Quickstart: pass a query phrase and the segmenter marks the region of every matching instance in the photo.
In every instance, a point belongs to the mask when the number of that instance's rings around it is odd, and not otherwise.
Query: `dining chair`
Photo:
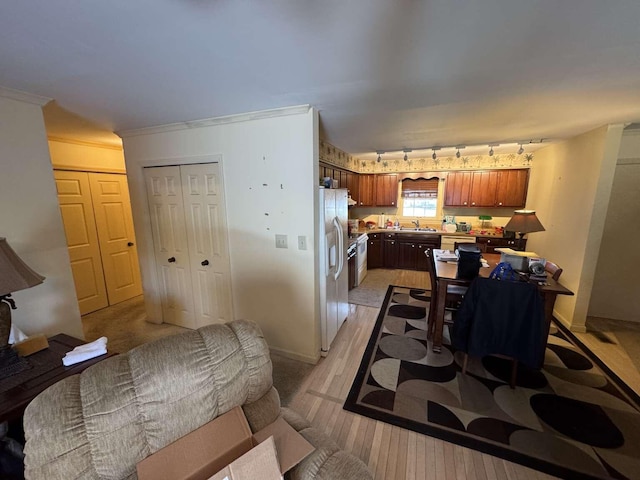
[[[433,249],[428,248],[424,251],[427,258],[427,269],[429,274],[431,285],[431,295],[427,323],[427,332],[428,338],[432,338],[434,332],[436,321],[436,310],[438,286],[438,282],[436,272],[435,259]],[[453,313],[457,308],[467,290],[467,287],[455,285],[448,285],[446,295],[446,306],[445,311],[453,312],[451,318],[444,317],[443,324],[447,323],[452,325],[453,319]]]
[[[515,388],[519,362],[533,369],[540,368],[545,319],[543,301],[535,284],[526,282],[498,280],[478,277],[471,284],[457,312],[451,332],[452,345],[456,351],[461,351],[464,355],[461,373],[466,374],[469,355],[477,357],[482,357],[490,355],[505,358],[511,361],[511,372],[509,382],[510,388]]]
[[[458,246],[463,244],[465,245],[477,247],[482,253],[486,253],[486,249],[487,245],[483,243],[476,243],[458,242],[454,242],[454,251],[458,249]]]
[[[550,274],[553,279],[553,280],[558,281],[563,271],[563,269],[559,267],[558,266],[558,265],[552,262],[548,261],[546,261],[545,267],[545,271]]]

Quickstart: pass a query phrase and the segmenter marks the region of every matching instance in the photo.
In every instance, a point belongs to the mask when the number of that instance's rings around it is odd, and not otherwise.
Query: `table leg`
[[[548,340],[549,330],[550,332],[550,326],[553,316],[553,311],[555,302],[557,297],[557,293],[549,292],[542,293],[543,297],[544,307],[544,313],[545,321],[543,327],[543,340],[542,349],[541,362],[539,367],[542,368],[544,361],[544,356]]]
[[[446,301],[446,297],[448,282],[444,279],[439,279],[438,284],[438,290],[436,306],[436,314],[434,328],[432,350],[433,348],[434,353],[441,353],[443,332]]]

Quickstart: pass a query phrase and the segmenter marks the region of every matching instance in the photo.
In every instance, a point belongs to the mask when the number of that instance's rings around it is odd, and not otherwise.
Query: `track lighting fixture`
[[[437,150],[445,149],[445,157],[451,159],[455,154],[455,158],[460,159],[462,158],[461,150],[466,149],[472,149],[470,153],[475,155],[484,149],[485,145],[489,147],[488,156],[493,157],[496,153],[495,148],[501,146],[501,143],[491,143],[487,144],[467,145],[428,146],[417,148],[409,148],[405,147],[401,149],[393,150],[376,150],[378,164],[382,161],[382,155],[391,153],[391,159],[399,158],[398,153],[403,152],[403,157],[404,161],[409,161],[409,153],[418,151],[417,155],[423,159],[424,151],[432,150],[431,158],[435,161],[439,160]],[[525,145],[536,143],[543,143],[545,139],[540,140],[518,141],[502,144],[499,153],[517,152],[518,156],[525,153]],[[452,149],[456,152],[450,153]],[[514,148],[517,144],[518,149]]]

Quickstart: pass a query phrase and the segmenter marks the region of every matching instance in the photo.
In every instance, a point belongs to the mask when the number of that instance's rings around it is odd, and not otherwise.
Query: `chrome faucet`
[[[420,228],[419,221],[420,220],[415,220],[417,221],[413,221],[411,222],[415,225],[416,229],[419,229]]]

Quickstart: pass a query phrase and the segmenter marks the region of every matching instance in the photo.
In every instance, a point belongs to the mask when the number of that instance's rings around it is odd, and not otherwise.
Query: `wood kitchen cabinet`
[[[445,185],[445,206],[460,206],[465,207],[469,206],[471,188],[472,176],[474,172],[463,171],[448,172]]]
[[[359,178],[359,199],[358,206],[375,206],[375,175],[371,174],[362,174],[358,176]]]
[[[367,268],[379,268],[383,267],[383,239],[381,233],[368,233],[367,258]]]
[[[516,169],[514,170],[501,170],[497,172],[497,183],[495,203],[496,207],[523,207],[525,206],[528,187],[529,169]]]
[[[377,174],[375,177],[375,206],[390,206],[395,207],[397,206],[398,192],[398,174]]]
[[[383,243],[383,264],[385,268],[397,268],[396,266],[398,262],[398,247],[395,233],[385,233]]]
[[[351,198],[359,204],[360,195],[359,194],[359,175],[355,173],[349,172],[347,175],[347,182],[346,186],[351,197]]]
[[[473,172],[471,183],[471,189],[469,201],[469,206],[474,207],[491,207],[495,206],[496,191],[498,180],[498,172],[494,171],[479,171],[477,172]]]
[[[506,170],[460,171],[450,172],[447,177],[445,191],[445,206],[452,207],[508,207],[519,208],[525,206],[529,173],[528,169],[511,169]]]
[[[524,251],[526,247],[526,239],[521,240],[516,238],[510,239],[499,237],[476,237],[476,243],[485,245],[486,247],[484,251],[487,253],[500,253],[495,251],[496,248],[503,248],[507,247],[513,249],[513,250]]]
[[[398,194],[398,174],[360,174],[358,178],[359,197],[358,206],[389,206],[396,207]]]

